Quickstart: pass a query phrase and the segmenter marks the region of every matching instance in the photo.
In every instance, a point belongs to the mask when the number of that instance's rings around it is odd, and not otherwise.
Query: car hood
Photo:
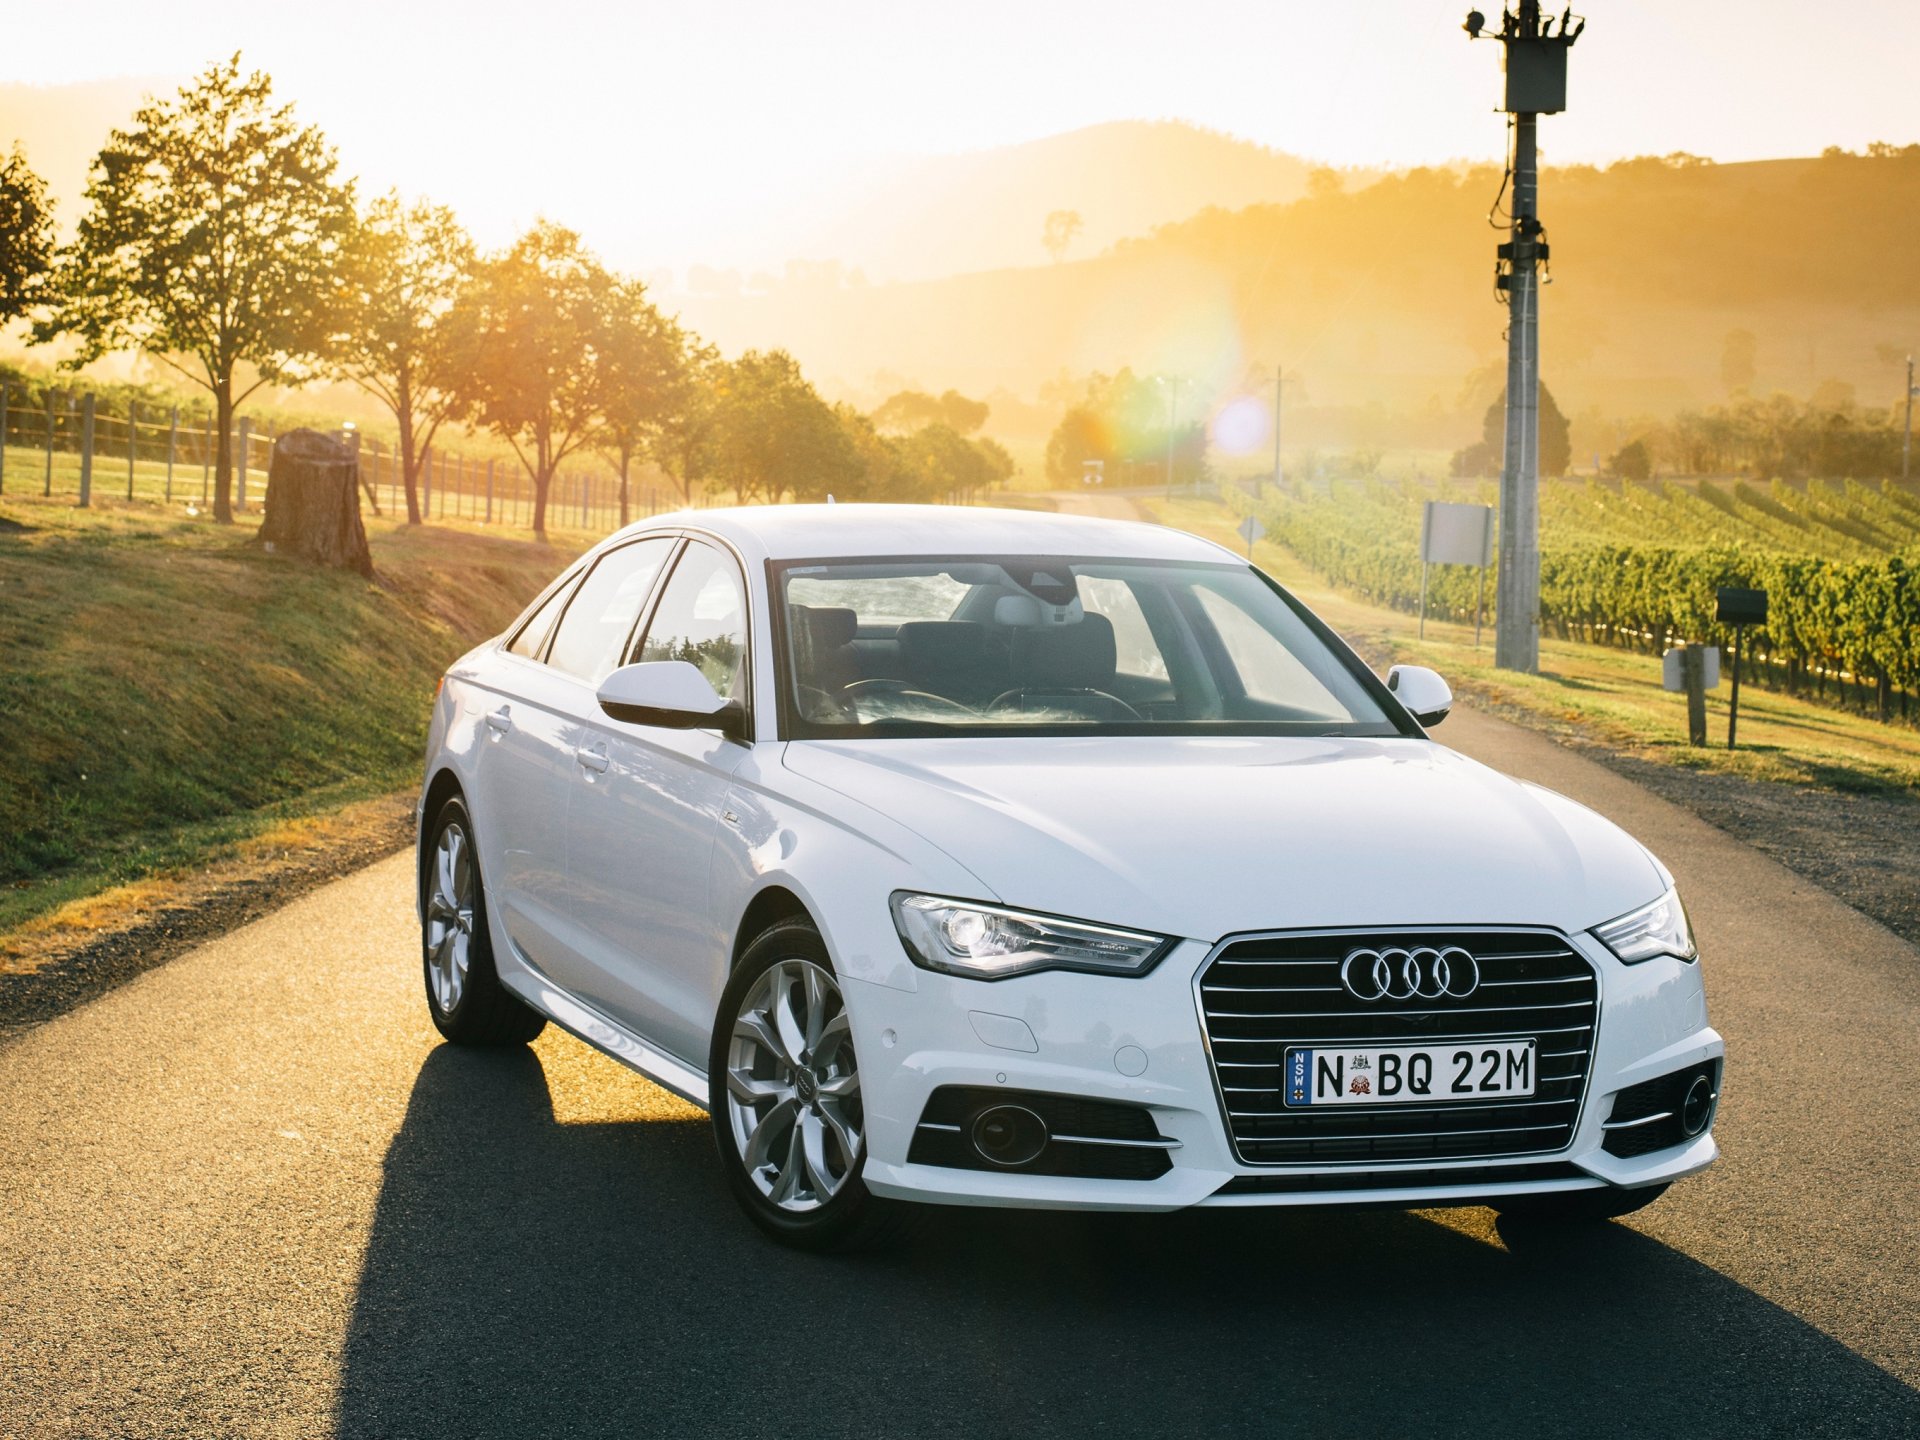
[[[1198,939],[1257,929],[1392,925],[1539,924],[1574,931],[1602,923],[1656,898],[1666,883],[1651,854],[1611,822],[1556,793],[1507,777],[1428,740],[1297,737],[954,738],[792,742],[785,751],[786,767],[908,825],[973,872],[991,895],[1008,905]]]

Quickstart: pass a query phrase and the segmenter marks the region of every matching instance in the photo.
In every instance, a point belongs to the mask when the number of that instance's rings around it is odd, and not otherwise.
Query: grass
[[[115,887],[203,865],[248,841],[416,783],[436,676],[467,647],[504,626],[534,592],[594,536],[558,531],[545,546],[462,522],[411,529],[386,518],[367,520],[377,573],[374,582],[264,553],[252,544],[253,524],[217,527],[174,506],[103,499],[90,511],[10,488],[0,503],[0,727],[0,933]]]
[[[1684,696],[1662,690],[1658,657],[1552,638],[1541,640],[1541,674],[1531,677],[1493,668],[1491,619],[1477,647],[1472,627],[1429,620],[1423,640],[1415,617],[1353,599],[1334,588],[1285,549],[1264,540],[1255,544],[1253,559],[1365,652],[1438,669],[1458,690],[1523,716],[1534,728],[1589,740],[1677,767],[1738,774],[1752,779],[1859,793],[1920,795],[1920,733],[1755,688],[1742,688],[1738,750],[1725,749],[1729,680],[1708,695],[1709,748],[1687,745]],[[1233,517],[1212,498],[1138,499],[1142,517],[1201,535],[1246,554]]]

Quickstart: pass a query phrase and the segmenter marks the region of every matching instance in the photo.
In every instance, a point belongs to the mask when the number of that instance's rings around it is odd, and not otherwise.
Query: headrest
[[[1089,613],[1077,624],[1018,629],[1013,633],[1011,659],[1014,682],[1017,686],[1105,690],[1112,685],[1117,667],[1115,634],[1111,623],[1104,615]]]
[[[977,668],[985,654],[985,629],[980,623],[948,621],[903,622],[898,628],[897,641],[910,675],[914,678],[936,678],[954,671]]]
[[[853,609],[841,607],[815,607],[795,604],[788,607],[796,629],[805,633],[810,644],[817,650],[833,649],[852,643],[857,629],[857,615]]]

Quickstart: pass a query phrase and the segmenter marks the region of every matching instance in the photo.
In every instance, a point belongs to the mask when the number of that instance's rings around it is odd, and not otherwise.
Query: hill
[[[1301,380],[1296,399],[1348,411],[1343,433],[1295,434],[1298,443],[1462,443],[1474,437],[1487,396],[1462,397],[1463,381],[1500,357],[1505,317],[1492,291],[1495,233],[1485,221],[1502,179],[1497,169],[1413,169],[1352,191],[1321,191],[1287,203],[1209,210],[1084,260],[890,286],[790,285],[759,296],[693,298],[687,318],[726,347],[784,343],[814,371],[856,387],[883,368],[934,389],[1035,391],[1061,375],[1121,368],[1182,373],[1213,398],[1232,393],[1251,362],[1283,361]],[[1886,153],[1719,165],[1678,157],[1549,170],[1540,202],[1552,247],[1552,283],[1543,296],[1544,372],[1565,411],[1659,412],[1721,400],[1735,387],[1808,393],[1828,380],[1855,387],[1863,403],[1890,403],[1900,393],[1900,362],[1920,323],[1920,145]],[[1755,338],[1746,370],[1729,351],[1728,335],[1744,329]]]

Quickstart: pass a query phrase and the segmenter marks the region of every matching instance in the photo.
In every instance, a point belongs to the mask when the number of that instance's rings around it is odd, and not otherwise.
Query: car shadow
[[[347,1342],[337,1423],[340,1436],[689,1434],[1246,1434],[1920,1434],[1920,1395],[1804,1322],[1709,1268],[1620,1224],[1563,1239],[1503,1222],[1500,1243],[1410,1212],[1201,1211],[1130,1218],[934,1208],[913,1237],[883,1252],[825,1259],[781,1250],[759,1236],[728,1197],[700,1121],[557,1124],[541,1060],[530,1051],[479,1053],[440,1047],[425,1061],[386,1166]]]

